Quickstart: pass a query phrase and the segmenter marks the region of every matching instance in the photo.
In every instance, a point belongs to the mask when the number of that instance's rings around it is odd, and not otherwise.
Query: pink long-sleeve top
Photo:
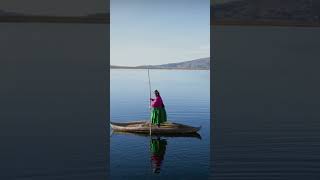
[[[158,96],[154,99],[151,98],[151,102],[152,100],[151,105],[153,108],[158,108],[163,107],[163,102],[161,96]]]

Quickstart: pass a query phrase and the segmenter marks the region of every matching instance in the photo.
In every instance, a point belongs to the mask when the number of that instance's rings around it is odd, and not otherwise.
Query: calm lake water
[[[109,94],[104,86],[109,80],[107,68],[108,33],[109,29],[108,25],[82,24],[36,23],[0,23],[0,57],[1,61],[0,72],[0,139],[1,143],[0,164],[0,179],[7,180],[80,180],[103,180],[108,178],[108,146],[109,134],[106,129],[107,105]]]
[[[109,162],[108,145],[109,135],[106,126],[108,122],[107,113],[108,91],[102,86],[108,83],[106,54],[108,28],[102,25],[62,24],[10,24],[2,23],[0,29],[1,66],[0,137],[1,141],[0,166],[0,179],[17,180],[34,180],[107,179]],[[265,180],[276,179],[281,180],[320,179],[320,117],[319,52],[320,28],[254,27],[222,27],[212,30],[213,46],[216,66],[214,74],[217,78],[216,86],[213,93],[216,97],[216,119],[212,121],[215,127],[213,134],[211,178],[217,180]],[[159,175],[154,174],[150,162],[150,138],[146,137],[112,134],[111,139],[110,169],[112,179],[149,179],[153,178],[182,179],[207,179],[209,155],[209,71],[151,71],[151,78],[153,89],[159,89],[166,104],[169,119],[196,126],[201,125],[201,140],[194,138],[163,138],[158,142],[164,145],[166,150]],[[125,121],[148,118],[148,99],[149,94],[147,72],[140,70],[125,71],[111,70],[111,119],[117,121]]]
[[[282,27],[255,27],[221,26],[213,28],[211,32],[213,41],[215,63],[216,67],[214,72],[215,86],[214,90],[216,118],[214,122],[212,158],[212,165],[211,178],[217,180],[299,180],[303,179],[314,180],[320,179],[320,98],[319,69],[320,65],[319,56],[320,28]]]
[[[203,126],[200,131],[201,139],[193,137],[162,137],[152,140],[165,146],[165,153],[162,161],[158,165],[158,173],[154,173],[154,166],[151,162],[150,144],[151,138],[148,136],[143,136],[112,133],[110,141],[110,170],[111,178],[115,180],[129,179],[182,179],[207,178],[209,169],[210,137],[210,71],[204,71],[164,70],[150,70],[151,82],[152,89],[158,89],[165,103],[169,120],[194,126]],[[147,70],[124,70],[112,69],[110,82],[111,100],[111,121],[118,122],[125,122],[135,120],[145,120],[149,119],[149,91]]]

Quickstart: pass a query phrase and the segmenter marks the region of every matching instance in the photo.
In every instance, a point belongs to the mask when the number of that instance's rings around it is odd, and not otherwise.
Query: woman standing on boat
[[[160,124],[165,122],[167,121],[167,117],[164,104],[163,103],[162,99],[158,90],[155,90],[154,93],[156,98],[155,99],[151,98],[150,97],[152,110],[151,115],[151,123],[157,125],[159,128],[160,126]]]

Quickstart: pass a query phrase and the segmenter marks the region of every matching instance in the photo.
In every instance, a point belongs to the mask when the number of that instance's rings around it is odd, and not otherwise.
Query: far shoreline
[[[266,20],[251,20],[253,21],[247,20],[230,20],[228,19],[224,20],[220,20],[212,19],[210,25],[213,26],[244,26],[271,27],[297,27],[316,28],[320,27],[320,22],[302,22],[286,21]]]
[[[179,68],[149,68],[149,70],[182,70],[187,71],[187,70],[202,71],[210,71],[210,69],[195,69]],[[133,68],[127,67],[129,68],[122,67],[124,68],[109,68],[112,69],[127,70],[148,70],[148,68]]]
[[[110,18],[109,14],[106,14],[106,16],[97,17],[93,16],[0,16],[0,23],[74,23],[93,24],[110,24]]]

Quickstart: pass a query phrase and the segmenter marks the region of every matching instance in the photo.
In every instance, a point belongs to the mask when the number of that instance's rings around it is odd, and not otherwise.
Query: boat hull
[[[160,127],[153,125],[151,127],[151,133],[154,134],[191,134],[196,133],[202,128],[200,127],[194,127],[186,125],[175,123],[168,122],[161,124]],[[147,121],[132,121],[134,122],[123,123],[119,123],[111,122],[110,125],[113,131],[120,132],[140,133],[147,134],[145,133],[150,133],[150,123]]]

